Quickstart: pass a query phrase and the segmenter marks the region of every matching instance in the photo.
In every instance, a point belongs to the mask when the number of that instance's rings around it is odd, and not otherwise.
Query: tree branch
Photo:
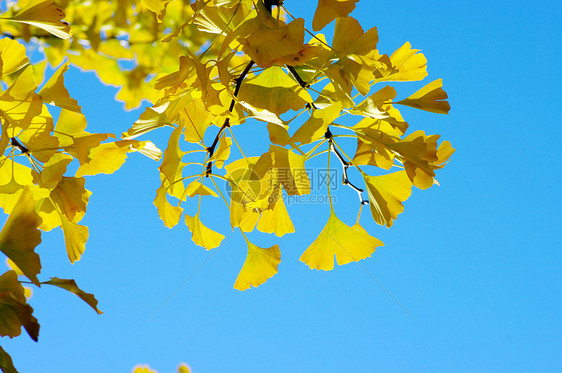
[[[254,64],[254,60],[251,60],[240,75],[235,81],[236,84],[234,93],[234,97],[231,102],[229,108],[229,113],[233,112],[236,101],[242,82]],[[226,128],[230,127],[230,117],[227,117],[224,122],[216,136],[211,146],[207,150],[210,159],[211,158],[219,141],[220,137],[222,133]],[[212,173],[212,161],[209,161],[206,167],[206,178]]]

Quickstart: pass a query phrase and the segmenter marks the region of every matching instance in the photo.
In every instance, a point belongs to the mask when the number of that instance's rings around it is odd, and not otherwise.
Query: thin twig
[[[347,161],[344,158],[335,146],[334,146],[332,138],[333,136],[331,132],[328,127],[327,133],[326,131],[325,137],[328,139],[330,151],[334,153],[340,161],[342,165],[343,172],[342,179],[342,184],[348,186],[357,192],[359,197],[361,205],[369,203],[368,201],[363,199],[362,195],[363,189],[357,187],[350,181],[348,177],[347,170],[351,164]]]

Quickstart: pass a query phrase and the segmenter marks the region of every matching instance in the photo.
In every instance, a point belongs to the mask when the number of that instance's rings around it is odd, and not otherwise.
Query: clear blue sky
[[[322,229],[310,216],[322,223],[327,220],[328,206],[289,207],[298,233],[278,240],[283,254],[278,274],[261,287],[243,292],[231,288],[247,254],[243,239],[237,231],[219,249],[207,252],[192,243],[187,227],[164,228],[152,203],[159,180],[155,162],[134,153],[116,175],[91,177],[86,184],[93,193],[84,222],[90,227],[90,239],[83,259],[72,267],[67,260],[60,230],[45,234],[39,250],[43,261],[42,277],[74,278],[81,287],[96,294],[104,314],[99,317],[75,296],[45,287],[35,292],[31,303],[42,326],[38,344],[26,336],[1,342],[21,372],[130,372],[135,364],[146,363],[161,373],[174,372],[179,362],[187,362],[196,373],[219,372],[547,372],[562,371],[562,278],[560,171],[562,124],[561,86],[562,4],[558,1],[398,1],[387,3],[362,0],[353,14],[365,28],[378,26],[381,52],[390,53],[407,41],[426,54],[430,79],[442,78],[453,109],[448,116],[403,109],[403,114],[413,128],[443,135],[457,150],[449,164],[437,175],[441,186],[424,191],[415,190],[395,225],[389,230],[368,222],[366,229],[386,243],[368,260],[339,267],[330,272],[312,271],[297,259]],[[115,88],[102,86],[92,75],[86,75],[69,71],[69,89],[83,107],[92,130],[122,133],[138,116],[140,111],[124,112],[122,104],[113,101]],[[229,236],[225,208],[218,204],[205,214],[209,225]],[[345,222],[352,222],[356,212],[345,207],[356,198],[354,192],[341,189],[336,211]],[[286,6],[310,24],[316,3],[288,0]],[[238,129],[241,136],[267,135],[261,123]],[[253,243],[270,246],[276,239],[263,234],[252,234]],[[413,92],[424,83],[401,84],[405,92]],[[381,289],[379,282],[411,315],[412,319]],[[180,285],[184,284],[156,313],[152,314]],[[161,146],[167,130],[153,140]]]

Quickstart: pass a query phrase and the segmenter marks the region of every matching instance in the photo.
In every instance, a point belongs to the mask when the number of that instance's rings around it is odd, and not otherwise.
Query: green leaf
[[[10,355],[0,346],[0,369],[1,369],[3,373],[18,373],[14,366]]]

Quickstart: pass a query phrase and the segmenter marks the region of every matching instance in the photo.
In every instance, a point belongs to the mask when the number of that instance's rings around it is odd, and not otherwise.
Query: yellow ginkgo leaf
[[[392,150],[395,152],[404,165],[405,170],[408,176],[415,186],[421,189],[427,189],[433,185],[433,179],[435,175],[433,163],[438,160],[437,153],[437,141],[440,136],[436,135],[426,136],[423,131],[415,131],[404,139],[391,145]]]
[[[298,154],[290,150],[274,145],[270,145],[270,152],[272,155],[273,165],[278,171],[278,180],[283,186],[288,195],[304,195],[310,193],[310,180],[305,166],[306,156]]]
[[[442,79],[437,79],[422,88],[407,98],[396,103],[427,111],[442,114],[448,114],[450,107],[449,103],[445,101],[448,97],[446,92],[442,88]]]
[[[372,255],[375,251],[376,247],[383,246],[381,241],[369,235],[364,229],[357,225],[350,227],[344,223],[337,217],[332,209],[327,223],[320,234],[301,256],[299,260],[306,264],[312,269],[325,270],[325,271],[334,269],[334,256],[337,263],[341,265],[362,260]]]
[[[292,137],[291,140],[296,143],[308,144],[324,137],[328,127],[334,120],[338,118],[342,109],[342,102],[336,102],[331,105],[323,109],[315,110],[310,118],[302,124]]]
[[[185,222],[192,234],[192,241],[197,245],[203,247],[207,250],[210,250],[214,248],[219,247],[221,242],[225,236],[221,234],[210,229],[201,223],[198,212],[194,217],[192,217],[186,214],[185,217]]]
[[[171,0],[142,0],[141,4],[156,14],[158,23],[161,23],[163,19],[166,14],[166,8],[168,4]]]
[[[41,224],[41,220],[35,211],[35,202],[31,193],[26,187],[23,191],[0,233],[0,250],[35,284],[40,286],[37,277],[41,269],[40,256],[34,252],[35,248],[41,241],[41,233],[38,228]]]
[[[356,3],[360,0],[318,0],[318,4],[313,20],[313,30],[318,31],[322,29],[332,21],[339,17],[344,17],[351,13],[355,9]]]
[[[243,232],[249,232],[253,231],[260,217],[260,213],[251,208],[244,205],[231,200],[230,215],[231,228],[239,227]]]
[[[91,192],[85,189],[85,178],[67,177],[62,177],[62,178],[54,189],[50,192],[50,197],[56,205],[58,210],[71,221],[75,223],[79,222],[85,214],[91,193]]]
[[[374,219],[378,224],[383,225],[390,228],[397,217],[404,209],[402,202],[409,198],[411,194],[412,183],[405,171],[399,171],[394,173],[378,176],[364,176],[370,203],[371,212]]]
[[[395,71],[383,79],[379,80],[392,81],[416,81],[421,80],[427,76],[427,60],[424,55],[417,50],[411,48],[411,44],[407,42],[390,56],[390,60]]]
[[[437,150],[437,161],[433,164],[434,169],[440,169],[444,167],[446,163],[448,163],[449,159],[451,156],[455,151],[455,149],[454,149],[449,141],[443,141]]]
[[[132,151],[132,145],[138,142],[137,140],[121,140],[119,141],[101,144],[95,147],[90,149],[88,156],[88,160],[80,166],[76,173],[77,178],[78,177],[89,175],[96,175],[101,173],[106,174],[111,174],[120,168],[125,162],[128,152]]]
[[[73,222],[69,220],[65,216],[61,214],[61,226],[63,230],[64,235],[67,254],[71,263],[80,260],[82,255],[85,250],[85,245],[89,234],[89,230],[87,226],[80,225]]]
[[[159,168],[161,175],[162,185],[168,188],[166,193],[179,199],[183,198],[185,189],[183,181],[179,181],[182,177],[182,171],[185,165],[181,160],[185,153],[179,148],[179,140],[184,126],[178,125],[172,133],[169,139],[167,149],[164,151],[163,160]]]
[[[189,197],[193,197],[196,195],[210,195],[215,197],[219,197],[218,196],[215,191],[204,185],[198,180],[193,180],[186,188],[186,193]]]
[[[38,93],[44,103],[54,105],[75,112],[81,112],[81,108],[75,99],[71,98],[69,93],[64,84],[64,78],[63,74],[69,69],[69,63],[67,62],[59,67],[59,68],[44,85]]]
[[[238,98],[257,108],[265,109],[275,114],[279,115],[291,110],[297,111],[301,109],[309,102],[313,101],[309,93],[300,86],[295,80],[291,78],[279,67],[274,66],[265,70],[255,78],[246,80],[241,86]]]
[[[18,280],[17,275],[14,271],[6,271],[0,278],[0,321],[0,336],[18,337],[21,333],[21,326],[24,326],[29,335],[34,341],[38,341],[39,325],[36,318],[32,315],[33,311],[32,307],[27,304],[26,301],[24,289]]]
[[[0,49],[1,71],[1,76],[8,75],[17,71],[30,63],[26,55],[25,47],[21,44],[15,40],[8,38],[2,38],[0,41]]]
[[[295,229],[288,213],[280,191],[273,209],[267,209],[263,211],[258,222],[257,227],[258,230],[265,233],[273,233],[279,237],[289,233],[294,233]]]
[[[157,189],[156,197],[154,201],[154,204],[157,208],[159,216],[164,223],[165,227],[172,228],[178,224],[183,211],[180,207],[171,205],[168,201],[166,197],[166,187],[161,187]]]
[[[278,272],[277,267],[281,260],[281,254],[278,244],[268,248],[262,248],[257,246],[246,240],[248,248],[247,257],[234,285],[235,289],[243,291],[251,287],[257,287],[265,282]]]
[[[14,14],[12,18],[8,18],[9,20],[28,24],[41,28],[58,37],[64,39],[69,39],[72,34],[70,26],[67,22],[61,21],[65,16],[64,11],[56,6],[53,0],[27,0],[24,7]]]
[[[62,153],[57,153],[51,157],[48,162],[45,163],[42,171],[39,175],[39,179],[38,181],[41,186],[45,188],[52,189],[56,187],[56,186],[62,178],[67,169],[68,164],[72,162],[73,158],[69,155]]]
[[[286,64],[293,65],[301,65],[315,56],[316,52],[316,48],[308,44],[304,44],[304,19],[300,18],[293,20],[288,25],[272,16],[265,8],[262,2],[257,2],[257,16],[249,19],[239,27],[236,31],[238,35],[238,40],[246,53],[259,67],[265,68],[275,65],[282,66]]]

